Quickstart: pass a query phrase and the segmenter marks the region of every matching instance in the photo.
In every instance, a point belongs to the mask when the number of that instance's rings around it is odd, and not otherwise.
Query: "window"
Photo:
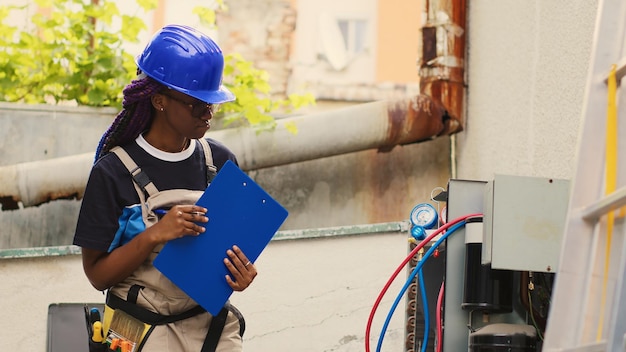
[[[367,21],[363,19],[338,19],[337,23],[342,34],[347,52],[353,56],[358,54],[366,50],[366,39]]]
[[[367,40],[368,20],[361,17],[333,16],[324,13],[320,18],[320,30],[322,49],[323,55],[335,70],[339,71],[345,68],[351,60],[360,54],[366,52],[368,47]]]

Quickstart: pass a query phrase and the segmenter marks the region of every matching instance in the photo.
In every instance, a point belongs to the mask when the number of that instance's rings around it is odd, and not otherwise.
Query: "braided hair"
[[[146,75],[138,71],[138,77],[126,86],[123,91],[124,98],[122,104],[123,108],[101,138],[95,153],[95,161],[108,153],[113,147],[124,144],[135,139],[144,131],[148,128],[152,120],[154,113],[152,106],[151,99],[152,95],[163,89],[163,85]]]

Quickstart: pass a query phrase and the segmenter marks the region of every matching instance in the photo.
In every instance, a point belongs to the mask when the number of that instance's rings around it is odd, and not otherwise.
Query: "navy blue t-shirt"
[[[73,243],[78,246],[101,251],[110,251],[126,243],[145,229],[141,216],[140,200],[134,187],[130,173],[115,153],[108,153],[94,164],[89,177],[82,202]],[[125,150],[153,183],[159,191],[174,189],[203,190],[207,188],[207,178],[205,157],[200,141],[194,140],[186,150],[179,153],[167,153],[150,146],[141,135],[134,141],[123,146]],[[238,164],[235,155],[224,145],[212,139],[207,139],[211,148],[213,163],[219,171],[228,159]]]

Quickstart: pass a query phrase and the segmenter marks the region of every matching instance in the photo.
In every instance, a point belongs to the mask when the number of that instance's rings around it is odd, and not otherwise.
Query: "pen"
[[[154,212],[157,216],[161,217],[165,215],[167,212],[167,210],[163,209],[155,209]]]
[[[161,217],[167,214],[168,210],[162,209],[155,209],[154,212],[157,216]],[[200,212],[192,212],[191,214],[197,215],[200,216],[205,215],[204,213]]]

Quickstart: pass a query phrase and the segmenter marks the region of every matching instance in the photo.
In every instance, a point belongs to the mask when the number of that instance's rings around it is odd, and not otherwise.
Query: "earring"
[[[160,111],[164,111],[164,108],[162,107],[161,106]]]

